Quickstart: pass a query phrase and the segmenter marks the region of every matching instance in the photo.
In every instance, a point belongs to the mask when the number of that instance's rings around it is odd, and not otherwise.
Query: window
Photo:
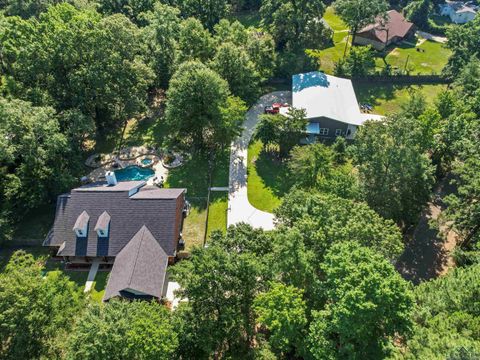
[[[341,136],[342,132],[342,129],[336,129],[335,132],[335,136]]]
[[[329,129],[327,128],[320,128],[319,131],[319,135],[324,136],[328,135],[329,131]]]

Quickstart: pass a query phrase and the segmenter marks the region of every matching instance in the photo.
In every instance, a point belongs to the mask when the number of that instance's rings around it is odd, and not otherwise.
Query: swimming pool
[[[153,160],[149,158],[145,158],[141,160],[141,163],[144,165],[148,165],[152,164]]]
[[[146,180],[152,177],[156,173],[152,169],[148,168],[142,168],[138,166],[133,165],[127,167],[123,169],[115,170],[115,174],[117,181],[123,181],[142,180]]]

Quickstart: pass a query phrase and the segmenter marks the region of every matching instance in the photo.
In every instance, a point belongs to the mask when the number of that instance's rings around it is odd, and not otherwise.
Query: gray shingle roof
[[[103,183],[85,186],[72,190],[69,195],[62,195],[58,197],[55,222],[51,233],[43,244],[47,246],[59,246],[66,242],[62,249],[57,253],[61,256],[116,256],[145,224],[168,256],[174,256],[177,244],[180,224],[177,220],[177,214],[181,211],[184,189],[160,189],[156,187],[144,186],[133,196],[128,196],[129,191],[145,184],[144,182],[132,181],[134,182],[120,182],[115,186],[107,186]],[[87,231],[89,235],[85,238],[78,238],[72,229],[78,217],[85,210],[91,218]],[[110,215],[109,233],[107,238],[98,237],[94,226],[105,211]]]
[[[165,280],[166,270],[168,263],[168,256],[155,238],[146,226],[142,227],[122,250],[118,253],[105,290],[104,301],[116,296],[120,296],[122,292],[129,289],[159,298],[161,298]]]

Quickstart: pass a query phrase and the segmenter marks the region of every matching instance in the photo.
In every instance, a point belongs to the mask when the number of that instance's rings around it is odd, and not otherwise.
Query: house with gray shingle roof
[[[43,245],[51,248],[56,256],[62,258],[69,267],[89,266],[95,259],[103,268],[112,268],[103,301],[119,296],[130,298],[162,298],[165,291],[166,271],[168,264],[174,263],[179,248],[183,242],[182,235],[183,220],[186,214],[185,189],[164,189],[153,186],[147,186],[144,181],[129,181],[110,184],[103,182],[84,185],[58,197],[54,224]]]

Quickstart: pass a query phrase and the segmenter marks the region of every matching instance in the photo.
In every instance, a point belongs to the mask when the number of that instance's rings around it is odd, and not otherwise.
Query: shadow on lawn
[[[354,82],[353,84],[357,98],[360,103],[368,103],[375,106],[380,104],[379,100],[388,101],[392,100],[396,98],[395,92],[406,86],[396,85],[391,85],[379,84],[372,86],[371,84],[359,83]]]
[[[258,175],[269,189],[278,197],[282,197],[290,190],[292,183],[286,161],[278,159],[276,152],[273,152],[262,150],[256,160],[255,158],[255,167]]]

